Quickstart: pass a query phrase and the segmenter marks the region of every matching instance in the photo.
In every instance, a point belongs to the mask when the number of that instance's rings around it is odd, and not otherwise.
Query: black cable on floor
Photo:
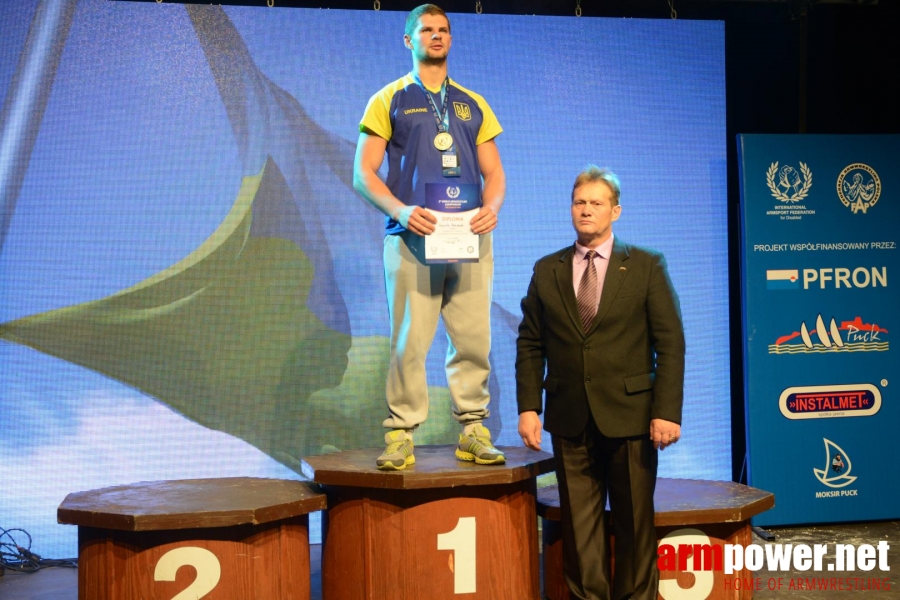
[[[20,528],[5,529],[0,526],[0,567],[19,572],[35,572],[43,568],[52,567],[60,567],[77,568],[77,559],[46,559],[31,551],[32,539],[28,532]],[[18,538],[14,536],[17,531]]]

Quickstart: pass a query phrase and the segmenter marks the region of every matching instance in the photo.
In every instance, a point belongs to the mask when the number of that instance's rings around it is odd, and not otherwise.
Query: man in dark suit
[[[539,417],[543,405],[544,427],[551,435],[559,485],[565,578],[574,598],[598,600],[656,600],[658,587],[657,554],[653,499],[659,451],[679,440],[682,409],[685,345],[678,300],[660,253],[627,244],[612,235],[612,223],[620,217],[620,183],[614,172],[591,165],[577,176],[572,193],[572,221],[578,237],[575,244],[538,260],[522,306],[523,318],[519,328],[516,368],[520,435],[528,448],[540,450],[542,425]],[[615,544],[615,578],[610,577],[609,534],[604,516],[608,496]]]

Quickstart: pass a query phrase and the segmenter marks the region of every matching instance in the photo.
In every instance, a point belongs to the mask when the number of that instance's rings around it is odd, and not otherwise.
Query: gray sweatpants
[[[405,232],[395,235],[386,235],[384,241],[384,264],[386,289],[391,325],[391,356],[386,388],[386,396],[390,415],[382,424],[389,429],[413,429],[425,421],[428,411],[428,397],[425,362],[441,316],[448,335],[448,346],[445,365],[447,381],[454,408],[454,418],[461,423],[480,421],[488,416],[489,392],[490,314],[493,272],[492,233],[480,237],[480,260],[476,263],[426,264],[424,255],[427,238]]]

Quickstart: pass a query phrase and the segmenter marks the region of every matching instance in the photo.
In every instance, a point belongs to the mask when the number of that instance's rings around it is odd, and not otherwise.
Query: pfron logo
[[[888,283],[887,271],[886,267],[857,267],[852,269],[843,267],[811,269],[802,269],[803,289],[809,289],[810,285],[817,282],[819,289],[833,288],[838,289],[843,287],[848,288],[887,287]]]
[[[767,183],[773,197],[785,203],[795,203],[807,197],[812,184],[812,174],[806,163],[799,162],[800,170],[788,164],[779,167],[779,162],[775,162],[770,165],[766,175]]]
[[[855,215],[859,212],[866,213],[868,209],[876,204],[881,194],[881,184],[880,179],[874,169],[867,165],[860,163],[856,163],[848,166],[841,171],[836,184],[838,196],[843,204],[851,209]]]
[[[768,346],[768,354],[788,354],[889,351],[888,330],[874,323],[866,323],[858,316],[849,321],[841,321],[839,326],[833,317],[827,327],[820,313],[815,320],[814,329],[810,330],[805,321],[801,322],[800,330],[778,337],[774,343]]]
[[[457,186],[448,186],[446,190],[446,193],[449,199],[456,199],[460,194],[460,188]]]
[[[858,477],[850,475],[852,466],[849,456],[836,444],[826,438],[823,438],[826,450],[825,469],[813,469],[814,474],[819,481],[825,485],[832,488],[842,488],[854,482]]]
[[[828,267],[816,269],[802,269],[802,289],[807,290],[814,286],[820,289],[832,288],[836,289],[849,288],[887,287],[888,283],[887,266],[877,267],[852,267]],[[800,271],[796,269],[782,269],[780,270],[766,270],[767,290],[800,290]]]
[[[766,270],[767,290],[792,290],[799,289],[799,271],[795,269],[793,270]]]
[[[779,400],[779,405],[782,415],[790,420],[870,416],[876,414],[880,409],[882,401],[879,389],[872,384],[852,384],[847,385],[813,386],[790,387],[783,391]]]

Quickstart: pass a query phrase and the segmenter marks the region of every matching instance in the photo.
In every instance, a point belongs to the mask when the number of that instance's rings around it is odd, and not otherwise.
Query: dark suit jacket
[[[659,418],[680,423],[682,413],[685,343],[678,299],[667,272],[664,257],[658,252],[629,245],[615,238],[597,313],[587,334],[583,332],[573,288],[572,269],[574,245],[540,259],[536,264],[527,294],[521,304],[523,316],[519,329],[516,367],[518,411],[542,411],[542,391],[546,392],[543,427],[554,436],[573,437],[580,435],[592,414],[600,431],[608,437],[627,437],[648,434],[650,419]]]

